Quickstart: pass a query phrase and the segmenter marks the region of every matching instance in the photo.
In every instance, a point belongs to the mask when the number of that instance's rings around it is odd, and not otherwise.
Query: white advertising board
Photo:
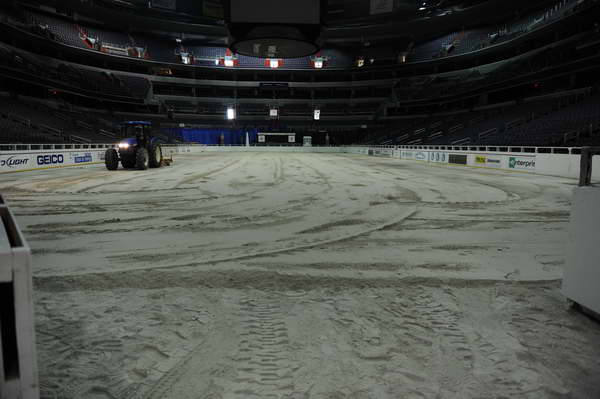
[[[83,150],[63,150],[31,151],[4,153],[0,153],[0,173],[12,172],[22,170],[44,169],[54,167],[82,165],[104,162],[105,149],[85,149]]]
[[[536,156],[508,156],[508,169],[524,170],[534,172],[536,169]]]
[[[503,156],[497,155],[497,156],[485,154],[473,154],[473,164],[474,166],[494,168],[506,168],[506,163]]]
[[[449,157],[447,152],[443,152],[433,151],[428,153],[428,161],[434,163],[448,163],[448,161]]]

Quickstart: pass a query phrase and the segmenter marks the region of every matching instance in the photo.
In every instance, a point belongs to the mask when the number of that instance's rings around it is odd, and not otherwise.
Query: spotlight
[[[231,107],[230,106],[227,110],[227,119],[230,120],[234,120],[236,116],[235,113],[235,109]]]
[[[276,69],[282,66],[282,64],[281,60],[277,59],[269,59],[265,61],[267,65],[268,66],[273,69]]]

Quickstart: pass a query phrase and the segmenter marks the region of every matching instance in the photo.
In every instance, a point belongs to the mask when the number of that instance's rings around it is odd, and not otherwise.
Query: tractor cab
[[[150,143],[150,140],[152,136],[152,126],[151,122],[139,121],[129,121],[121,124],[121,136],[125,138],[128,142],[135,138],[137,145],[146,146]]]
[[[117,170],[119,161],[125,169],[134,168],[144,170],[150,167],[156,168],[161,166],[163,159],[161,146],[157,138],[152,136],[152,126],[151,122],[139,121],[128,121],[121,124],[121,133],[124,138],[119,142],[118,149],[110,149],[106,151],[105,158],[106,167],[110,170]]]

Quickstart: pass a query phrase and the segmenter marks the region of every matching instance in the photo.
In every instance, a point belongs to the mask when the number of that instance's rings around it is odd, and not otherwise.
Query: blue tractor
[[[149,168],[157,168],[162,166],[163,160],[162,149],[158,139],[152,135],[152,126],[150,122],[138,121],[130,121],[124,123],[121,128],[123,137],[129,137],[122,140],[118,146],[118,150],[113,148],[107,150],[105,154],[105,164],[108,170],[116,170],[120,161],[123,167],[127,169],[134,168],[140,170],[145,170]]]

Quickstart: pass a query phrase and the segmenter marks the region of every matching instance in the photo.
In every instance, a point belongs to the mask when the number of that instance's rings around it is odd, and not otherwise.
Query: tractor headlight
[[[127,143],[119,143],[119,148],[122,149],[127,149],[129,148],[129,144]]]

